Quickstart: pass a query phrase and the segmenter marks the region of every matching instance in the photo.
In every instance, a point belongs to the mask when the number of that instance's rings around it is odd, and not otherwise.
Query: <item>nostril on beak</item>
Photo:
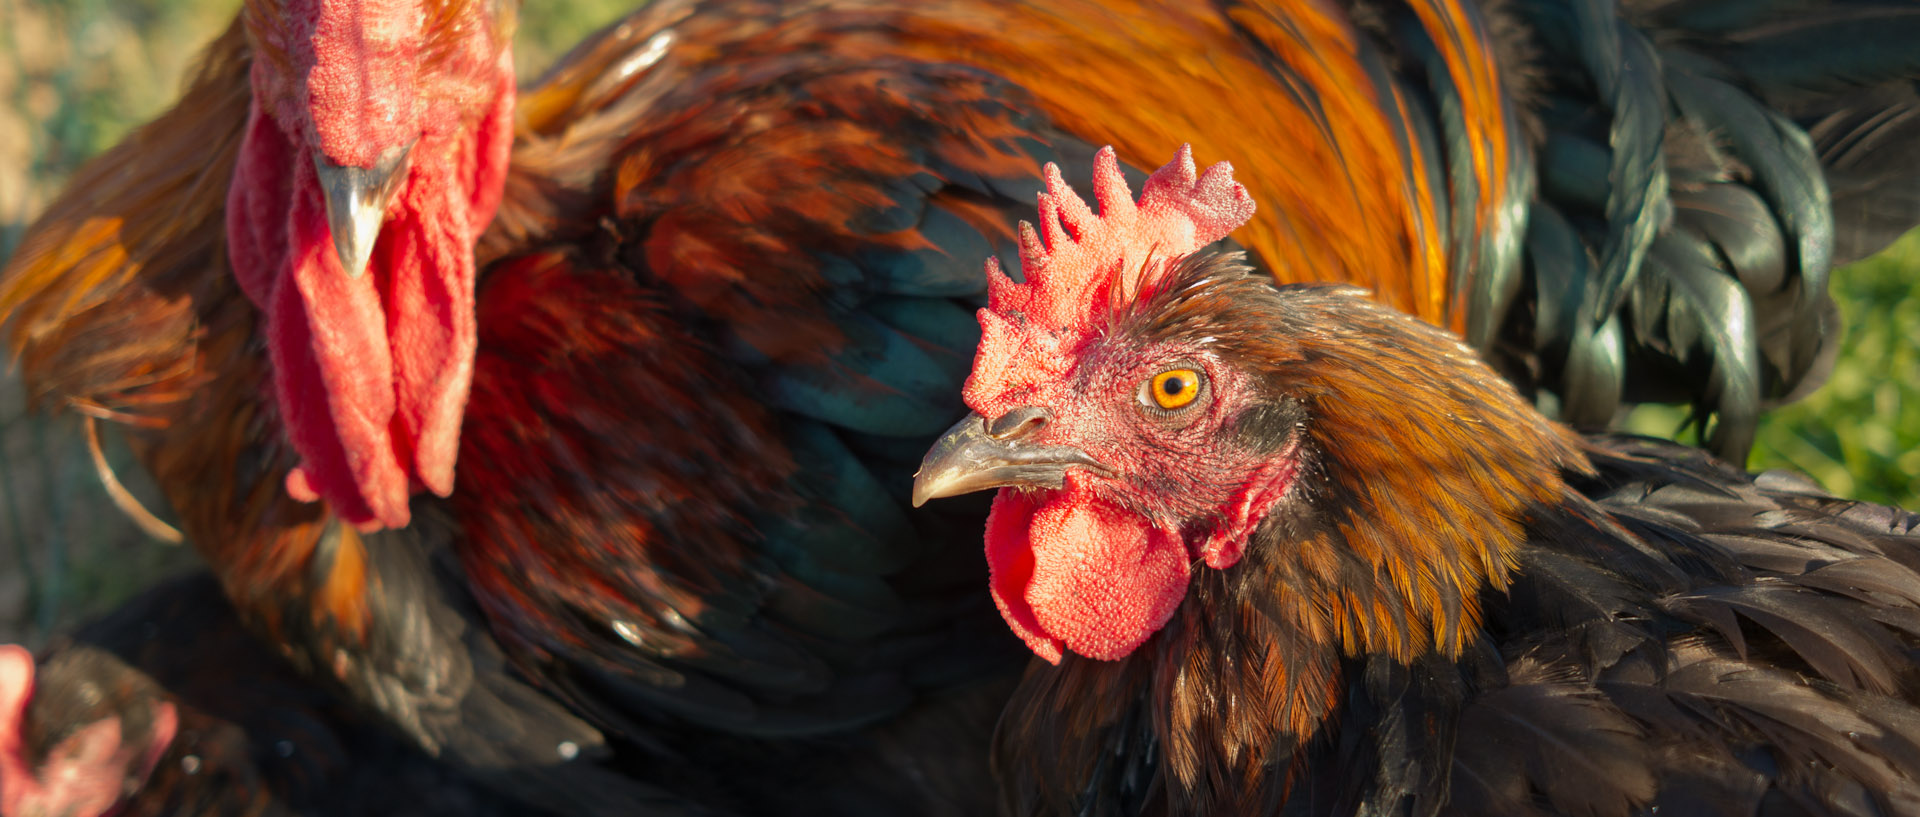
[[[1050,411],[1041,407],[1024,407],[1009,411],[988,423],[986,429],[989,436],[997,440],[1006,441],[1016,440],[1036,433],[1045,427],[1053,417]]]

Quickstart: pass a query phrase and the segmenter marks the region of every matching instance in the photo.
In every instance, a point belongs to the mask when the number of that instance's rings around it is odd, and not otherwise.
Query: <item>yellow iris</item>
[[[1201,376],[1197,371],[1189,369],[1174,369],[1157,374],[1152,378],[1149,389],[1152,399],[1156,405],[1163,409],[1170,410],[1182,408],[1193,402],[1200,394]]]

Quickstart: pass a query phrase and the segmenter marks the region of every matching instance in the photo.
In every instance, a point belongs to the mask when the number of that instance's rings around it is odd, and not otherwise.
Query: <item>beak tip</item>
[[[915,508],[919,508],[925,505],[928,501],[938,498],[942,495],[930,481],[921,479],[916,476],[911,496],[911,505]]]
[[[355,248],[352,244],[354,240],[345,233],[336,234],[335,251],[339,262],[349,279],[357,280],[365,274],[370,262],[370,258],[363,254],[355,252]]]

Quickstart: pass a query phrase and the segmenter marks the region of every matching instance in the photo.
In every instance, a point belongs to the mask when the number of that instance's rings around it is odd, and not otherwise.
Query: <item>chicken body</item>
[[[1739,449],[1758,401],[1816,381],[1829,327],[1821,279],[1839,245],[1864,251],[1895,233],[1884,222],[1832,224],[1818,151],[1859,133],[1839,111],[1904,110],[1896,61],[1854,63],[1844,89],[1816,62],[1794,76],[1761,76],[1750,45],[1763,25],[1830,22],[1818,8],[1782,7],[1706,23],[1672,9],[1637,10],[1631,26],[1606,4],[1485,8],[1469,4],[817,2],[653,2],[588,41],[518,97],[516,141],[497,217],[477,242],[473,366],[450,496],[414,498],[407,529],[367,534],[287,479],[301,463],[276,400],[271,337],[229,258],[224,208],[252,102],[255,3],[214,46],[180,106],[86,169],[9,263],[0,296],[38,399],[124,423],[243,618],[300,666],[379,712],[423,749],[504,790],[565,812],[981,813],[994,800],[985,766],[992,726],[1023,659],[980,591],[979,506],[909,507],[910,477],[924,447],[957,417],[989,255],[1018,268],[1013,219],[1031,206],[1043,160],[1083,173],[1100,143],[1139,163],[1190,139],[1202,155],[1247,157],[1242,179],[1264,193],[1259,219],[1236,237],[1276,280],[1358,282],[1391,306],[1461,331],[1584,418],[1606,420],[1626,397],[1698,398],[1719,411],[1722,445]],[[1669,107],[1645,28],[1712,67],[1695,103]],[[1831,155],[1862,179],[1854,200],[1887,204],[1888,152]],[[1782,135],[1758,145],[1705,138],[1753,113]],[[1767,104],[1828,131],[1816,144]],[[1899,125],[1873,134],[1903,147]]]
[[[1197,565],[1187,596],[1162,630],[1118,663],[1069,655],[1056,667],[1036,660],[1010,703],[994,748],[1004,814],[1899,815],[1920,809],[1920,514],[1832,497],[1793,473],[1748,474],[1695,450],[1652,439],[1611,436],[1556,441],[1521,473],[1375,464],[1339,430],[1325,395],[1300,409],[1312,471],[1250,540],[1244,561],[1222,571]],[[1460,514],[1440,533],[1416,517],[1421,495],[1472,508],[1476,480],[1507,486],[1533,478],[1552,489],[1512,511],[1518,531]],[[1387,428],[1395,450],[1443,449],[1461,431],[1378,404],[1364,427]],[[1482,582],[1445,583],[1464,571],[1447,560],[1491,555],[1512,567]],[[1458,416],[1478,434],[1525,436],[1491,412]],[[1361,352],[1399,357],[1373,372],[1418,368],[1435,360],[1405,362],[1404,339]],[[1484,369],[1447,371],[1442,380],[1492,381]],[[1390,388],[1417,405],[1420,383],[1394,380]],[[1428,462],[1470,463],[1472,454],[1448,452]]]
[[[1094,170],[1097,215],[1050,169],[1038,230],[1023,224],[1023,283],[994,273],[964,417],[929,453],[916,480],[916,501],[1000,487],[985,529],[992,593],[1007,623],[1039,657],[1010,703],[995,745],[1004,814],[1892,815],[1920,809],[1920,514],[1836,499],[1792,474],[1749,475],[1689,448],[1643,438],[1583,437],[1542,417],[1456,337],[1338,286],[1278,286],[1235,256],[1200,249],[1251,217],[1253,200],[1224,163],[1200,174],[1184,153],[1133,196],[1104,151]]]

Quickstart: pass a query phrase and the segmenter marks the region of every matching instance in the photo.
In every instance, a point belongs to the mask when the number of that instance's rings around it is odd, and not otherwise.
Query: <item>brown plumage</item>
[[[294,98],[282,84],[250,85],[262,14],[313,12],[312,3],[251,3],[210,50],[181,104],[90,165],[34,228],[0,280],[0,306],[37,402],[121,423],[246,622],[430,751],[502,788],[575,813],[765,808],[804,788],[826,813],[983,810],[988,719],[1017,670],[1017,648],[997,632],[971,551],[980,507],[909,509],[909,477],[922,450],[956,415],[989,254],[1015,265],[1014,215],[1029,208],[1045,159],[1084,173],[1094,145],[1115,144],[1122,162],[1153,162],[1186,140],[1204,157],[1235,156],[1263,209],[1236,238],[1277,281],[1359,283],[1390,305],[1494,346],[1509,373],[1604,421],[1625,397],[1698,398],[1736,449],[1757,402],[1819,379],[1826,256],[1788,251],[1852,229],[1826,222],[1814,145],[1791,139],[1709,163],[1692,208],[1669,201],[1661,133],[1717,129],[1726,111],[1682,112],[1645,99],[1645,38],[1599,5],[1571,22],[1552,4],[1393,3],[774,2],[651,2],[586,42],[517,97],[513,152],[495,218],[473,250],[436,245],[454,297],[472,265],[475,339],[449,329],[423,362],[354,334],[413,371],[356,388],[400,405],[336,404],[273,362],[310,337],[286,328],[299,309],[263,306],[262,241],[230,254],[228,195],[286,193],[257,175],[292,172],[300,259],[333,271],[305,168],[393,178],[306,143],[318,121],[281,122],[289,165],[238,162],[255,97]],[[411,399],[455,391],[472,362],[451,492],[414,459]],[[430,2],[420,47],[495,53],[512,5]],[[1678,16],[1638,20],[1672,48],[1749,71],[1730,44],[1751,25],[1825,18],[1795,6],[1717,28]],[[329,209],[336,247],[372,247],[371,281],[395,280],[383,251],[427,228],[407,197],[448,192],[408,175],[378,243]],[[335,438],[308,434],[342,415],[396,468],[295,480]],[[1395,626],[1365,630],[1411,651],[1462,635]],[[1619,120],[1623,149],[1595,167],[1584,147]],[[465,58],[418,61],[436,82],[478,63]],[[1763,336],[1723,306],[1753,303],[1771,317]],[[1854,82],[1877,88],[1897,70],[1853,64]],[[1653,267],[1694,251],[1714,259],[1663,276]],[[435,155],[461,169],[482,146],[461,142]],[[1581,61],[1543,45],[1565,38],[1597,44]],[[1785,87],[1756,80],[1740,100],[1772,103]],[[398,308],[391,337],[435,324]],[[476,83],[458,112],[504,97]],[[1622,394],[1628,372],[1650,372],[1647,394]],[[1864,159],[1849,167],[1875,180],[1893,171]],[[1746,207],[1702,227],[1724,197]],[[1776,184],[1776,163],[1805,184]]]

